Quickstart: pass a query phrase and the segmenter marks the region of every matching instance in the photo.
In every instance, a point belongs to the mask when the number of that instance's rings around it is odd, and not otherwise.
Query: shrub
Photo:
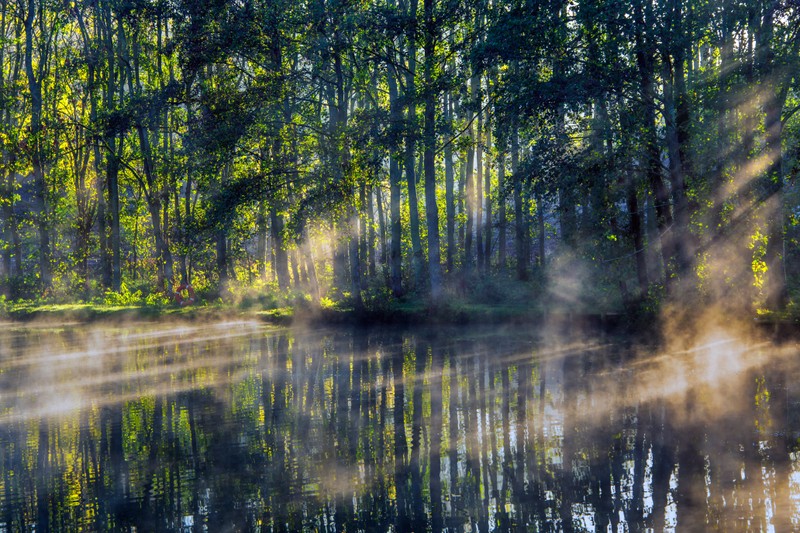
[[[126,283],[123,282],[120,287],[120,291],[116,292],[112,290],[107,290],[104,295],[103,304],[111,306],[128,306],[141,305],[144,301],[143,295],[141,289],[131,292]]]

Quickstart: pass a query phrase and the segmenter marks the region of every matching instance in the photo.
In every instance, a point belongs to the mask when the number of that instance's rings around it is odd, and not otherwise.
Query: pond
[[[800,403],[796,346],[743,341],[723,333],[710,333],[689,347],[657,349],[609,335],[547,335],[524,326],[483,328],[283,329],[245,322],[211,324],[103,326],[4,326],[0,335],[0,531],[607,531],[787,531],[798,527]]]

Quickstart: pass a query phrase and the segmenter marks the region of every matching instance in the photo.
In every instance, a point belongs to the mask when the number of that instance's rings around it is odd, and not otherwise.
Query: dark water
[[[546,531],[789,531],[797,527],[800,490],[796,449],[800,428],[797,350],[738,342],[724,335],[710,336],[692,350],[659,352],[627,346],[614,338],[540,339],[523,329],[353,330],[298,331],[271,329],[243,322],[204,326],[107,328],[0,328],[0,531]]]

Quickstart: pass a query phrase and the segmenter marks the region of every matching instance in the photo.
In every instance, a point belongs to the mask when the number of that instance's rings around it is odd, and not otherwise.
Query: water
[[[544,338],[523,328],[463,329],[286,330],[233,322],[214,325],[103,327],[5,327],[0,330],[0,531],[538,531],[787,531],[798,527],[800,406],[796,349],[739,341],[724,335],[707,337],[690,349],[668,351],[627,345],[622,338]]]

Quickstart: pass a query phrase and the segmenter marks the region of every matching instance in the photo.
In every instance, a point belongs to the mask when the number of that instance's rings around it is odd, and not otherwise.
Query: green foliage
[[[124,281],[121,285],[119,292],[108,290],[105,292],[103,302],[105,305],[122,307],[142,305],[145,301],[145,297],[144,297],[141,289],[137,289],[131,293],[127,285]]]
[[[432,256],[425,220],[437,210],[442,251],[448,245],[456,258],[445,289],[455,306],[488,305],[572,306],[597,312],[642,306],[653,312],[667,298],[765,300],[776,283],[793,290],[800,278],[800,200],[796,185],[800,156],[797,23],[800,13],[792,1],[771,12],[766,4],[713,6],[707,3],[578,2],[571,4],[437,1],[411,12],[404,2],[178,2],[168,6],[146,3],[83,3],[66,12],[61,5],[43,3],[33,14],[33,40],[2,40],[0,219],[2,223],[2,289],[9,299],[57,303],[92,301],[115,305],[167,306],[169,299],[153,288],[157,279],[187,273],[201,301],[218,299],[244,310],[306,307],[318,299],[343,309],[355,307],[347,245],[356,238],[365,311],[391,314],[396,301],[389,289],[392,206],[399,205],[400,234],[394,261],[403,285],[392,289],[424,301],[437,265],[415,268]],[[489,268],[464,263],[477,250],[466,250],[466,225],[489,203],[493,218],[474,232],[490,242]],[[414,257],[406,151],[408,147],[418,201],[422,262]],[[478,199],[475,167],[466,186],[468,154],[478,146],[484,151],[480,170],[493,192]],[[434,192],[424,201],[423,150],[434,144]],[[575,264],[581,274],[569,299],[549,300]],[[25,35],[25,17],[7,15],[7,35]],[[389,185],[390,161],[404,175],[398,192]],[[280,290],[276,282],[264,283],[265,269],[298,289]],[[27,57],[36,58],[33,84],[23,68]],[[498,155],[504,155],[505,184],[500,189]],[[531,280],[514,285],[509,267]],[[507,253],[499,266],[501,227]],[[785,225],[786,246],[774,246]],[[767,123],[779,119],[781,138]],[[445,187],[444,169],[452,170],[452,180]]]
[[[370,312],[385,312],[390,310],[392,305],[393,300],[390,289],[382,283],[374,282],[366,289],[362,291],[362,297],[364,309]]]
[[[34,272],[29,272],[24,275],[10,276],[2,280],[3,286],[7,288],[10,300],[39,300],[43,298],[40,280],[38,274]]]

